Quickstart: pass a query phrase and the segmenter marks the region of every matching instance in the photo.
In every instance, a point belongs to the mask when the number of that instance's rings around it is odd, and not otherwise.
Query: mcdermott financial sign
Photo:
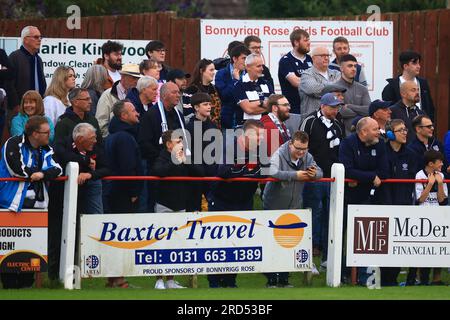
[[[437,207],[404,206],[349,206],[347,237],[347,266],[418,267],[450,267],[450,208],[445,206]]]

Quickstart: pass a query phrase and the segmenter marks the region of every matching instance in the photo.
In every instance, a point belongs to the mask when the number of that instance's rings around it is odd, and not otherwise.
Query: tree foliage
[[[161,11],[175,11],[179,17],[200,17],[204,16],[203,11],[205,4],[205,0],[76,0],[57,0],[0,0],[0,18],[18,19],[48,17],[68,17],[67,8],[72,5],[76,4],[80,7],[82,16],[117,15]]]
[[[318,1],[306,0],[249,0],[249,16],[255,18],[278,18],[301,17],[341,16],[344,15],[361,15],[367,13],[367,8],[371,5],[376,5],[380,7],[381,13],[419,10],[445,8],[446,6],[446,0],[429,0],[425,1],[421,0],[361,0],[357,1],[353,0],[322,0]]]

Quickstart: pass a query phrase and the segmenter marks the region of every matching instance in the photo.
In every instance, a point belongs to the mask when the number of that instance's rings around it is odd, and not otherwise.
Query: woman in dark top
[[[220,129],[220,120],[221,102],[216,87],[212,83],[214,79],[216,70],[213,61],[206,59],[201,59],[197,64],[192,74],[192,79],[189,87],[185,90],[183,98],[185,103],[190,104],[190,97],[197,92],[201,92],[209,94],[211,98],[211,106],[212,104],[210,120]]]

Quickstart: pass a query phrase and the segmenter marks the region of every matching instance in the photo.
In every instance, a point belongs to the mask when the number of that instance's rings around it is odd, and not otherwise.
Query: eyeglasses
[[[429,129],[434,128],[434,125],[432,124],[428,125],[421,125],[418,127],[423,128],[428,128]]]
[[[50,135],[50,131],[34,131],[40,134]]]
[[[43,36],[41,35],[36,35],[34,36],[25,36],[31,38],[32,38],[36,40],[42,40],[43,38]]]
[[[77,98],[74,100],[81,100],[85,101],[89,101],[92,99],[89,97],[85,98]]]
[[[263,49],[263,46],[252,46],[254,47],[250,47],[250,49],[255,50],[259,49]]]
[[[395,133],[398,132],[407,133],[408,132],[408,128],[402,128],[400,129],[392,131]]]
[[[280,106],[286,107],[290,108],[292,106],[290,105],[292,104],[288,103],[278,104],[278,103],[275,105]]]
[[[295,150],[300,151],[306,151],[310,148],[306,147],[306,148],[297,147],[293,144],[291,144],[294,148]]]
[[[161,53],[165,53],[169,50],[165,49],[155,49],[154,51]]]
[[[329,54],[318,54],[313,56],[318,56],[324,58],[329,58],[332,56]]]

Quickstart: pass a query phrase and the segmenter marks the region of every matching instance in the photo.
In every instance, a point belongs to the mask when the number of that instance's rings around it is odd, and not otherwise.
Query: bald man
[[[346,230],[347,212],[347,206],[350,204],[382,204],[383,196],[383,192],[381,180],[387,178],[389,173],[387,153],[385,143],[380,137],[379,125],[375,120],[369,117],[364,117],[356,124],[356,132],[346,137],[341,143],[339,151],[339,160],[345,167],[345,177],[351,179],[357,180],[357,182],[346,184],[345,188],[344,205],[344,230]],[[358,268],[359,282],[362,284],[367,276],[365,268]],[[350,268],[343,268],[343,281],[349,278]]]
[[[346,178],[358,180],[357,183],[350,184],[346,187],[345,200],[346,204],[374,204],[377,200],[377,191],[381,184],[381,179],[387,178],[388,172],[388,166],[385,145],[380,136],[379,126],[376,120],[369,117],[365,117],[358,121],[356,128],[356,132],[345,138],[342,142],[339,151],[339,161],[344,164],[346,171]]]
[[[160,94],[160,99],[155,106],[151,108],[142,116],[138,139],[138,142],[140,146],[142,157],[147,160],[149,168],[151,167],[154,161],[158,156],[163,147],[162,140],[162,133],[168,130],[184,129],[185,124],[183,115],[174,107],[180,102],[181,94],[179,88],[174,82],[167,82],[161,87]]]
[[[303,117],[319,109],[322,89],[328,84],[336,82],[341,76],[340,72],[336,70],[332,70],[328,68],[330,60],[330,53],[326,47],[315,47],[311,52],[313,63],[312,67],[304,72],[302,76],[302,80],[299,87],[300,103],[300,113]]]
[[[411,142],[414,139],[415,135],[414,131],[412,127],[412,121],[416,116],[424,114],[424,111],[418,108],[416,104],[420,101],[420,96],[419,94],[420,90],[417,84],[413,81],[404,81],[400,86],[400,90],[401,100],[395,104],[391,106],[391,119],[402,119],[404,122],[408,130],[407,139],[407,144]]]

